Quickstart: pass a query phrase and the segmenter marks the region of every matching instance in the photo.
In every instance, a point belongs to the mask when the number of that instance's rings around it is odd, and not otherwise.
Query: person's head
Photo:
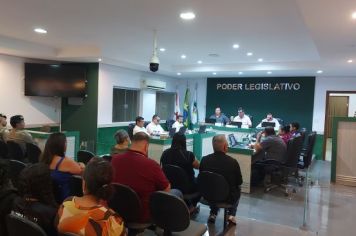
[[[140,128],[144,127],[144,118],[140,116],[139,116],[137,117],[136,117],[135,121],[137,126],[142,127]]]
[[[186,136],[184,134],[176,133],[175,133],[173,137],[172,143],[171,147],[174,148],[180,149],[187,150],[186,145]]]
[[[93,157],[86,166],[83,175],[83,191],[84,195],[90,195],[94,196],[98,200],[107,200],[110,198],[112,191],[111,183],[113,178],[113,168],[109,162],[97,157]]]
[[[273,117],[272,113],[268,113],[266,117],[267,121],[272,121]]]
[[[15,129],[24,129],[25,127],[24,117],[21,115],[15,115],[10,118],[10,122],[11,126]]]
[[[2,189],[9,185],[10,181],[9,176],[9,168],[8,161],[4,159],[0,159],[0,189]]]
[[[41,162],[46,163],[44,164],[50,165],[55,155],[56,156],[65,157],[66,147],[66,136],[62,133],[57,132],[59,133],[52,133],[47,140],[41,159]]]
[[[288,125],[284,125],[286,126],[280,126],[279,131],[279,133],[283,135],[284,134],[288,134],[290,131],[290,126]]]
[[[155,125],[158,125],[160,121],[160,117],[156,114],[154,116],[153,114],[152,121]]]
[[[290,125],[290,131],[295,131],[299,130],[300,126],[298,122],[292,122]]]
[[[147,133],[143,132],[138,132],[134,135],[133,136],[131,142],[131,149],[139,151],[147,155],[148,153],[149,140],[149,136]]]
[[[221,108],[220,107],[216,107],[215,111],[215,115],[218,116],[222,115],[221,114]]]
[[[245,113],[244,114],[244,109],[240,107],[239,109],[238,107],[238,116],[241,118],[243,118]]]
[[[6,115],[0,113],[0,127],[6,127],[7,123],[7,119]]]
[[[228,143],[226,139],[225,135],[221,134],[219,135],[214,136],[212,141],[213,147],[214,152],[222,152],[226,153],[228,150]]]
[[[176,120],[180,123],[183,123],[183,116],[182,115],[178,115]]]
[[[265,128],[263,132],[265,135],[265,136],[269,136],[274,135],[276,134],[274,128],[270,126],[269,126]]]
[[[124,130],[121,129],[117,131],[114,136],[115,139],[117,144],[126,145],[124,144],[129,145],[130,143],[130,139],[128,133]]]
[[[20,174],[19,183],[21,193],[24,198],[31,198],[36,199],[41,203],[49,205],[56,206],[55,200],[53,195],[52,186],[52,182],[49,167],[43,163],[35,163],[37,164],[32,164],[23,169]]]

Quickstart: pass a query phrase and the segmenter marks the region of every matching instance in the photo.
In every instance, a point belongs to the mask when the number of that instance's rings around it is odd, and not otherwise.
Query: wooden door
[[[333,117],[347,117],[348,115],[348,109],[349,97],[347,96],[329,96],[328,101],[327,122],[326,133],[328,138],[332,138],[332,123]]]

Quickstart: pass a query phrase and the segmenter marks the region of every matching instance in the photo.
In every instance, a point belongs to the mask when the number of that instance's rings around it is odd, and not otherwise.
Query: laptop
[[[181,127],[179,131],[178,132],[179,134],[183,134],[184,135],[186,131],[186,127]]]
[[[171,137],[172,138],[176,132],[176,128],[171,128],[169,131],[169,137]]]
[[[199,129],[198,133],[202,134],[200,133],[205,133],[206,131],[206,127],[207,129],[206,125],[201,125],[199,128]]]
[[[212,118],[206,118],[205,121],[205,123],[210,124],[215,124],[216,123],[216,119]]]
[[[242,122],[231,122],[231,125],[236,126],[239,128],[241,128],[242,124]]]
[[[275,122],[262,122],[261,127],[275,127],[276,123],[275,125]]]

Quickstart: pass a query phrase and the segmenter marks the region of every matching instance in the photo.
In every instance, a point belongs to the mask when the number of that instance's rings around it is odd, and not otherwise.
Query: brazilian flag
[[[191,122],[190,105],[190,91],[188,87],[186,90],[184,101],[183,118],[184,122],[184,126],[188,128],[190,128]]]

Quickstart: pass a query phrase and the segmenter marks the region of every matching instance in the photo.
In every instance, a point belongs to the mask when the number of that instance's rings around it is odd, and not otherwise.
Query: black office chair
[[[82,177],[77,175],[74,175],[70,177],[69,182],[70,195],[73,196],[79,196],[79,197],[83,196],[82,183]]]
[[[201,171],[198,176],[198,188],[204,199],[206,200],[208,205],[213,205],[219,208],[224,208],[224,219],[223,228],[225,232],[227,224],[227,209],[232,207],[232,204],[226,202],[229,196],[230,190],[229,184],[223,176],[219,174],[207,171]],[[202,201],[203,204],[206,204],[206,202]]]
[[[128,134],[131,140],[133,137],[133,130],[136,124],[134,123],[130,123],[128,126]]]
[[[30,143],[26,143],[26,156],[30,164],[31,163],[38,163],[41,154],[41,150],[37,145]]]
[[[125,224],[128,229],[128,235],[136,235],[142,232],[152,224],[150,223],[139,223],[140,216],[141,212],[141,202],[136,192],[128,186],[116,183],[112,184],[114,192],[112,196],[108,202],[108,206],[120,215],[124,220]]]
[[[112,158],[112,156],[110,155],[105,155],[101,157],[104,159],[102,160],[105,160],[109,162],[111,162]]]
[[[8,155],[8,159],[16,160],[24,162],[25,156],[25,155],[22,149],[19,144],[13,141],[7,141]]]
[[[171,184],[171,188],[180,190],[183,194],[184,201],[185,200],[189,202],[192,201],[201,197],[199,192],[192,192],[190,188],[193,185],[190,182],[186,172],[180,167],[175,165],[165,165],[161,168],[165,174],[165,175]]]
[[[207,230],[207,226],[203,224],[195,222],[190,220],[189,210],[183,200],[169,193],[162,191],[157,191],[159,192],[152,193],[150,199],[150,208],[151,216],[153,221],[156,225],[164,230],[164,236],[168,236],[172,235],[172,232],[180,232],[173,235],[186,236],[200,236],[204,234]]]
[[[312,133],[308,135],[307,144],[305,148],[300,152],[300,157],[303,160],[298,163],[298,169],[304,174],[299,176],[299,185],[302,187],[306,177],[306,171],[308,171],[308,169],[312,162],[313,156],[313,150],[315,145],[316,137],[316,132],[312,132]],[[311,181],[311,184],[313,184],[313,181]]]
[[[144,121],[144,125],[145,129],[150,122],[148,121]]]
[[[14,186],[18,188],[19,187],[18,180],[19,176],[21,172],[26,166],[26,164],[20,161],[16,160],[9,160],[9,176]]]
[[[0,158],[5,159],[6,159],[8,155],[8,151],[7,144],[4,142],[0,140]]]
[[[6,223],[8,234],[8,236],[17,236],[21,235],[32,236],[48,236],[45,232],[40,226],[33,222],[25,218],[19,216],[13,213],[6,216]]]
[[[80,162],[84,163],[86,165],[91,159],[92,158],[95,156],[92,152],[85,150],[79,150],[77,153],[77,161]]]
[[[168,132],[170,130],[175,122],[175,120],[169,119],[167,119],[166,121],[166,125]]]

